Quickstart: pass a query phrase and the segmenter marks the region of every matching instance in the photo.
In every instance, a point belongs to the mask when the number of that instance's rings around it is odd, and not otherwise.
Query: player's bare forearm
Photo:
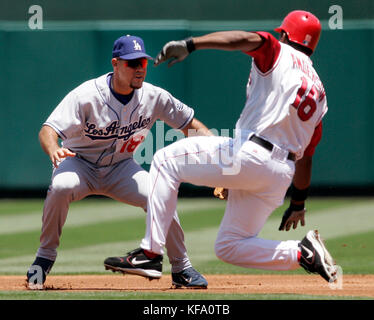
[[[291,225],[296,230],[299,220],[302,227],[305,225],[305,201],[308,195],[308,188],[310,184],[311,179],[312,167],[312,156],[304,156],[303,158],[298,160],[295,165],[295,174],[293,180],[293,185],[291,189],[291,199],[289,207],[286,210],[283,215],[281,223],[278,229],[279,231],[284,230],[289,231],[291,228]]]
[[[39,139],[41,146],[43,150],[49,157],[55,168],[57,168],[59,163],[63,157],[64,158],[68,156],[74,156],[76,154],[65,148],[61,148],[58,143],[58,136],[56,132],[50,127],[45,124],[39,132]]]
[[[212,33],[199,37],[193,38],[193,42],[195,46],[196,50],[201,49],[209,49],[232,50],[250,51],[256,49],[262,44],[263,40],[257,33],[242,31],[223,31],[221,32],[216,32]]]
[[[182,130],[185,136],[191,137],[192,136],[213,136],[214,134],[201,122],[195,118],[193,118],[189,124],[183,129]]]
[[[261,46],[264,40],[257,33],[242,31],[224,31],[220,32],[215,32],[201,36],[178,41],[171,41],[165,44],[155,59],[154,64],[156,66],[166,61],[169,61],[168,66],[170,67],[179,62],[183,61],[189,54],[195,50],[204,49],[214,49],[234,51],[235,50],[245,51],[245,52],[254,50]]]
[[[297,189],[302,190],[306,189],[310,186],[312,171],[312,157],[310,156],[305,156],[301,159],[300,159],[296,162],[295,169],[295,174],[293,180],[293,184]],[[296,204],[297,204],[297,201],[292,201]]]
[[[44,125],[41,129],[39,133],[39,140],[42,148],[45,153],[50,157],[53,152],[59,148],[58,141],[58,136],[56,132],[50,127],[46,125]]]
[[[310,156],[304,156],[304,157],[300,159],[296,162],[295,169],[295,174],[293,180],[293,184],[299,189],[303,189],[307,188],[310,184],[311,180],[312,168],[312,157]]]

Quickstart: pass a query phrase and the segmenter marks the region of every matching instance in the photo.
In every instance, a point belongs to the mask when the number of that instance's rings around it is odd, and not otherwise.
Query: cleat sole
[[[313,244],[318,244],[320,248],[320,250],[319,251],[318,247],[314,246],[322,259],[322,266],[325,272],[325,274],[330,278],[328,279],[324,279],[326,280],[330,283],[334,283],[336,278],[335,275],[337,271],[335,270],[337,270],[335,262],[330,254],[326,248],[323,241],[320,236],[318,230],[310,231],[307,235],[308,240]]]
[[[154,279],[160,279],[162,275],[162,272],[155,270],[150,270],[131,268],[123,268],[106,265],[104,266],[106,267],[114,272],[119,272],[125,274],[130,274],[142,276],[150,280],[150,281]]]

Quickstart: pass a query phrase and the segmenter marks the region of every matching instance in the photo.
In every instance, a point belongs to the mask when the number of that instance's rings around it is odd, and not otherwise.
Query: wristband
[[[290,203],[289,209],[292,211],[299,211],[304,210],[305,207],[304,203],[302,204],[297,205],[292,203]]]
[[[195,45],[194,45],[192,37],[188,37],[190,38],[185,39],[188,52],[190,53],[194,51],[195,49],[196,51]]]
[[[301,189],[303,190],[296,188],[292,183],[291,194],[291,199],[295,201],[305,201],[308,196],[309,187],[305,188],[307,189]]]

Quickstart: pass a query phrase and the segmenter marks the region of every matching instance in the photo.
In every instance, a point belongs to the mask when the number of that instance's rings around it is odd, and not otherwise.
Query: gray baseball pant
[[[37,252],[37,256],[49,259],[55,262],[57,255],[57,249],[59,245],[61,233],[68,214],[69,206],[71,202],[80,200],[90,195],[103,195],[112,198],[121,202],[143,208],[146,212],[149,175],[149,173],[143,169],[132,159],[127,159],[111,166],[103,167],[98,167],[84,160],[77,157],[72,158],[68,157],[61,162],[58,168],[53,170],[52,179],[44,205],[42,221],[42,230],[40,238],[40,246]],[[186,250],[184,242],[184,235],[176,211],[166,241],[167,254],[172,267],[172,272],[179,272],[191,266]]]

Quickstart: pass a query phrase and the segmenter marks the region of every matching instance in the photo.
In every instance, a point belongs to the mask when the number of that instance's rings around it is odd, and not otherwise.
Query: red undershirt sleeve
[[[304,155],[309,156],[313,156],[315,151],[316,146],[317,146],[320,141],[322,137],[322,120],[315,129],[314,133],[308,146],[305,150],[304,153]]]
[[[281,48],[281,46],[279,42],[274,36],[267,32],[254,32],[261,36],[264,41],[260,47],[254,50],[250,51],[245,51],[243,52],[253,57],[256,65],[261,72],[265,73],[270,70],[271,70],[278,58]]]

